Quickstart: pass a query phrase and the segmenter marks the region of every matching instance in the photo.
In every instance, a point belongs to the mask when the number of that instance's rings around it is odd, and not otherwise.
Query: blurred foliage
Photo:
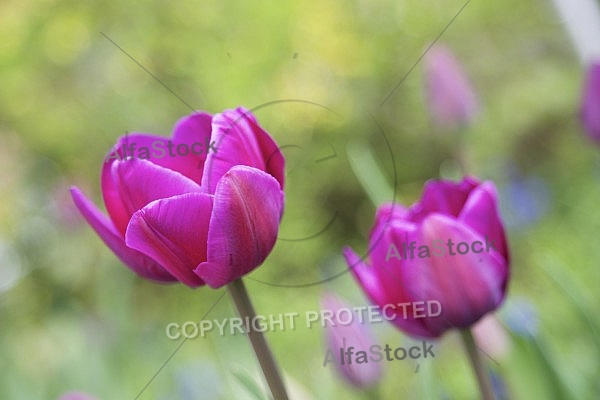
[[[245,280],[260,315],[317,310],[319,294],[328,286],[357,305],[367,303],[339,255],[347,243],[363,251],[375,208],[368,196],[410,203],[418,198],[424,181],[439,176],[456,176],[451,157],[456,137],[441,136],[429,122],[422,90],[422,70],[417,66],[383,106],[379,106],[463,5],[463,0],[350,1],[254,2],[189,1],[101,2],[6,0],[0,4],[0,355],[0,399],[53,399],[72,388],[88,392],[102,399],[135,398],[182,342],[168,339],[164,330],[169,322],[199,321],[222,293],[206,288],[191,290],[181,285],[164,286],[142,281],[121,265],[76,213],[67,191],[75,183],[101,204],[98,181],[103,156],[119,135],[132,130],[168,135],[175,121],[196,108],[216,112],[242,104],[250,109],[279,99],[303,100],[272,104],[256,111],[257,118],[281,145],[296,145],[285,150],[288,166],[285,212],[280,237],[291,239],[317,234],[336,214],[333,224],[314,240],[279,241],[268,261]],[[590,305],[599,304],[597,260],[600,254],[592,239],[600,225],[600,153],[583,136],[576,116],[583,72],[549,1],[511,1],[470,3],[441,38],[464,64],[482,99],[483,115],[461,136],[472,174],[498,184],[503,212],[514,217],[508,228],[513,270],[509,298],[517,294],[531,299],[539,315],[538,339],[514,338],[510,355],[489,364],[505,383],[512,398],[597,398],[600,351],[596,328],[600,318]],[[218,335],[214,331],[205,338],[189,339],[147,387],[140,399],[250,398],[234,374],[244,369],[262,384],[246,337]],[[435,361],[422,361],[418,375],[413,362],[388,362],[380,390],[382,398],[476,398],[476,386],[456,334],[448,334],[438,343]],[[311,392],[315,399],[361,399],[328,368],[322,368],[325,352],[322,329],[300,327],[266,334],[299,399]],[[387,325],[375,326],[380,343],[396,344],[411,340]],[[236,315],[226,296],[206,318],[221,319]],[[277,285],[307,285],[338,274],[337,278],[322,285],[283,287]],[[362,169],[355,176],[352,161],[363,159]],[[133,58],[179,97],[181,101],[136,63]],[[538,185],[545,187],[541,206]]]

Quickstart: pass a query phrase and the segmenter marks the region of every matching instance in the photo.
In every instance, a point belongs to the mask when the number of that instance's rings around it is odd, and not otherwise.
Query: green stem
[[[490,380],[489,375],[480,355],[479,349],[477,347],[471,332],[469,329],[460,330],[462,339],[468,354],[471,364],[476,375],[482,397],[485,400],[494,400],[494,397]]]
[[[251,322],[248,336],[274,399],[275,400],[288,400],[288,396],[278,367],[262,332],[256,331]],[[231,296],[242,319],[245,320],[247,316],[249,321],[254,321],[256,314],[249,297],[242,279],[238,279],[228,285]]]
[[[363,397],[367,400],[378,400],[382,399],[380,388],[377,386],[370,388],[363,391],[364,396]]]
[[[466,127],[462,127],[460,130],[455,133],[453,142],[454,144],[451,151],[452,151],[455,163],[463,177],[465,176],[472,170],[467,153],[465,150],[465,140],[468,132]]]
[[[463,177],[467,175],[470,169],[464,149],[461,145],[460,145],[453,149],[454,160],[460,172],[463,176]]]

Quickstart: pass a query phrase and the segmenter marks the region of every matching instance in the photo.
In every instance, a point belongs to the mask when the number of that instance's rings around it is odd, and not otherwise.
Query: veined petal
[[[117,161],[113,163],[111,173],[113,190],[118,196],[119,201],[115,200],[116,195],[111,195],[111,203],[106,205],[110,215],[117,209],[118,215],[126,215],[126,220],[121,217],[114,223],[120,231],[124,234],[130,219],[133,214],[154,200],[180,195],[186,193],[200,192],[200,186],[180,173],[157,165],[145,160],[134,159],[126,161]]]
[[[208,261],[197,266],[195,272],[211,287],[218,288],[248,273],[263,262],[275,244],[283,210],[284,196],[277,181],[270,175],[254,168],[243,166],[235,166],[222,177],[216,188],[213,212],[210,222],[208,238]]]
[[[202,188],[209,193],[214,193],[221,177],[235,165],[244,165],[258,169],[272,175],[278,182],[282,190],[284,183],[284,157],[274,141],[269,135],[258,123],[252,114],[244,108],[240,107],[234,110],[228,110],[213,117],[212,124],[212,139],[216,141],[218,152],[209,154],[206,160],[202,180]]]
[[[155,260],[180,281],[191,287],[196,287],[204,284],[203,280],[193,273],[194,268],[200,263],[206,260],[206,247],[210,217],[213,205],[211,196],[203,193],[189,193],[173,197],[154,201],[135,213],[132,217],[126,232],[125,241],[128,246],[140,251]]]
[[[149,148],[156,146],[166,148],[168,139],[160,136],[140,133],[133,133],[118,138],[117,143],[109,151],[104,160],[101,175],[101,186],[103,199],[109,215],[111,219],[119,231],[124,235],[125,230],[131,216],[124,208],[120,196],[119,192],[112,175],[112,167],[114,163],[123,160],[130,160],[132,156],[138,154],[134,151],[144,147]],[[164,158],[153,157],[153,153],[151,150],[150,161],[159,165],[164,164]],[[131,147],[135,143],[135,150]],[[133,154],[130,153],[133,149]]]
[[[206,159],[208,155],[212,132],[212,115],[205,112],[200,111],[180,119],[176,124],[173,131],[173,140],[175,147],[184,144],[191,150],[188,154],[184,156],[178,155],[171,160],[172,164],[168,167],[182,173],[200,185]]]

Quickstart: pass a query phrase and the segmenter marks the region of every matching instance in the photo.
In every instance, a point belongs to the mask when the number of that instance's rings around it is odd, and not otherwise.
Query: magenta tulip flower
[[[481,183],[469,177],[458,183],[445,180],[430,181],[425,186],[421,200],[408,209],[396,204],[383,205],[379,209],[370,236],[371,247],[368,260],[364,261],[349,248],[344,249],[345,257],[359,283],[373,302],[383,307],[391,303],[395,308],[388,307],[386,314],[395,325],[408,334],[424,337],[438,337],[451,328],[467,328],[487,313],[496,309],[502,302],[505,296],[509,274],[509,254],[503,226],[498,212],[496,187],[490,182]],[[440,302],[440,307],[435,306],[434,301]],[[430,311],[424,304],[431,304]]]
[[[332,293],[328,293],[321,298],[322,309],[334,311],[334,315],[332,319],[335,325],[326,325],[326,337],[329,350],[334,358],[332,361],[327,360],[325,366],[332,362],[345,380],[357,388],[367,388],[372,386],[378,382],[382,376],[382,369],[380,363],[375,362],[371,362],[359,364],[355,363],[348,365],[347,361],[342,365],[339,359],[340,349],[346,349],[353,347],[355,352],[360,351],[370,352],[370,347],[376,344],[369,328],[366,318],[361,321],[358,315],[341,299]]]
[[[275,244],[284,204],[284,159],[275,142],[246,109],[239,108],[218,114],[194,113],[178,121],[170,139],[143,133],[134,133],[120,138],[106,158],[102,170],[101,187],[108,218],[77,188],[72,188],[72,197],[79,210],[104,242],[125,264],[143,278],[161,282],[181,282],[193,288],[206,284],[214,288],[223,286],[250,272],[263,262]]]
[[[581,105],[581,117],[584,128],[589,137],[596,142],[600,144],[600,61],[597,61],[589,66],[583,92],[583,97]]]
[[[424,73],[426,98],[433,121],[439,126],[451,129],[457,128],[469,124],[479,111],[479,102],[471,83],[462,67],[448,48],[442,45],[434,45],[426,54],[424,58],[425,69]]]

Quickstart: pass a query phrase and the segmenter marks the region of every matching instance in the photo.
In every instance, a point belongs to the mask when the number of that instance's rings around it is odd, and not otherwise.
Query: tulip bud
[[[330,349],[336,359],[334,363],[337,370],[343,378],[357,388],[366,388],[374,385],[380,380],[382,373],[380,363],[374,362],[370,362],[359,364],[353,363],[349,365],[345,361],[343,366],[338,358],[341,349],[345,349],[352,347],[357,351],[363,351],[368,352],[370,347],[375,344],[371,333],[367,324],[366,320],[359,321],[357,313],[337,296],[331,293],[326,293],[321,300],[322,310],[332,310],[334,315],[332,319],[335,325],[327,325],[325,333],[329,351]],[[340,314],[338,319],[338,311],[343,309],[347,310],[350,312]],[[352,315],[351,321],[347,323],[350,319],[347,315]]]
[[[447,47],[440,45],[433,45],[424,58],[425,69],[424,73],[426,98],[431,116],[435,124],[447,130],[455,129],[470,123],[479,111],[478,99],[466,74],[461,66]]]
[[[583,95],[581,105],[581,118],[585,131],[590,138],[597,143],[600,144],[600,61],[597,61],[589,66],[583,90]]]
[[[136,133],[121,138],[106,158],[102,170],[101,185],[108,218],[78,189],[73,187],[71,194],[78,209],[108,247],[130,268],[143,278],[161,282],[181,282],[191,287],[206,285],[216,288],[229,284],[261,265],[275,244],[283,211],[284,159],[276,144],[248,110],[240,108],[218,114],[196,113],[182,119],[175,125],[172,140],[158,136]],[[204,151],[197,151],[200,144],[206,144]]]

